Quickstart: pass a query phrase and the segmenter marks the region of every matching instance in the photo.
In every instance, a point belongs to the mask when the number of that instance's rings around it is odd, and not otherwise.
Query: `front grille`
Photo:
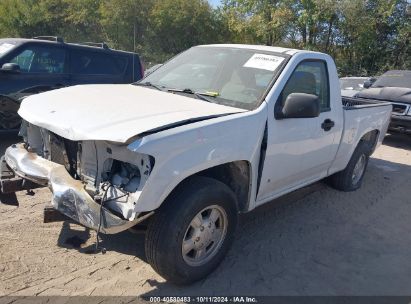
[[[49,139],[49,148],[50,146],[49,156],[51,161],[65,166],[68,164],[64,143],[64,141],[60,139],[60,138],[53,134],[50,134]]]
[[[30,124],[25,121],[23,121],[22,127],[20,132],[24,139],[26,146],[30,152],[33,152],[42,157],[53,162],[64,166],[73,178],[80,179],[80,174],[78,171],[80,164],[81,142],[68,140],[46,129]]]
[[[78,150],[79,144],[78,142],[69,140],[52,133],[50,133],[50,159],[51,161],[65,166],[67,170],[73,178],[78,179],[77,171],[78,161]]]
[[[410,106],[406,104],[394,103],[393,104],[393,108],[392,113],[395,115],[405,115],[408,111]]]
[[[79,179],[79,176],[77,175],[78,163],[78,159],[79,143],[75,141],[67,140],[69,139],[64,139],[65,146],[67,155],[67,159],[69,166],[69,172],[74,178]]]

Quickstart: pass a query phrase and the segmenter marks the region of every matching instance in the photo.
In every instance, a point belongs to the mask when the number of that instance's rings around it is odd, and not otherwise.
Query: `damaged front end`
[[[153,213],[135,213],[135,206],[154,165],[153,157],[131,151],[124,145],[101,141],[70,141],[48,131],[29,124],[24,123],[22,130],[25,139],[25,143],[14,145],[6,149],[5,161],[15,174],[34,183],[49,187],[52,192],[52,204],[54,208],[75,221],[89,228],[108,234],[114,234],[130,228],[150,216]]]

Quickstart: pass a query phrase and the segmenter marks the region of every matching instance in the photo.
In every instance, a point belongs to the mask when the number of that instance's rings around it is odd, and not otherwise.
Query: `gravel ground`
[[[411,186],[411,137],[403,135],[388,135],[383,146],[372,156],[362,189],[353,193],[339,192],[319,183],[267,204],[242,217],[233,248],[218,269],[204,280],[187,287],[176,287],[166,282],[152,270],[145,260],[143,245],[145,236],[125,232],[118,235],[101,237],[108,254],[89,254],[88,250],[94,246],[95,233],[77,225],[69,223],[42,224],[42,209],[50,201],[50,192],[46,189],[35,190],[35,196],[28,195],[24,192],[18,193],[19,206],[0,204],[0,295],[127,295],[131,296],[178,295],[351,295],[411,295]],[[12,136],[0,135],[0,152],[17,139]]]

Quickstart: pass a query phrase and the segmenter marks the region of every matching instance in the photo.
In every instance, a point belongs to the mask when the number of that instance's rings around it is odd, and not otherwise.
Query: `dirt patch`
[[[145,236],[126,232],[116,235],[102,237],[102,244],[107,250],[107,254],[88,254],[95,244],[95,232],[68,222],[48,224],[42,224],[43,207],[49,203],[51,193],[46,189],[35,190],[35,197],[18,192],[19,206],[0,205],[0,295],[176,295],[310,295],[411,295],[411,223],[410,219],[411,209],[411,137],[400,135],[387,136],[385,144],[372,156],[362,189],[352,193],[338,192],[320,183],[277,200],[241,217],[241,223],[232,249],[219,268],[206,279],[189,287],[176,287],[166,282],[152,270],[145,260],[143,245]],[[0,138],[0,150],[14,142],[15,138]]]

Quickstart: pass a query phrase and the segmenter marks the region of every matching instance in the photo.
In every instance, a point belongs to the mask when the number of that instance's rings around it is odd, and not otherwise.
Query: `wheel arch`
[[[343,136],[336,158],[330,168],[328,172],[328,176],[340,171],[344,170],[348,164],[356,148],[362,143],[366,143],[368,147],[368,154],[369,156],[374,152],[377,147],[382,135],[380,130],[376,128],[367,128],[361,135],[357,134],[356,139],[350,140],[351,136],[349,132]]]
[[[234,161],[214,166],[195,173],[185,178],[177,184],[164,201],[163,203],[167,202],[169,197],[176,193],[180,189],[192,178],[198,176],[202,176],[212,178],[223,183],[231,189],[235,195],[239,212],[246,212],[249,208],[251,189],[251,162],[244,160]]]
[[[360,139],[356,146],[356,148],[359,144],[363,143],[367,145],[368,146],[369,154],[370,156],[374,152],[377,146],[379,137],[380,136],[380,132],[378,129],[374,129],[365,133]]]

